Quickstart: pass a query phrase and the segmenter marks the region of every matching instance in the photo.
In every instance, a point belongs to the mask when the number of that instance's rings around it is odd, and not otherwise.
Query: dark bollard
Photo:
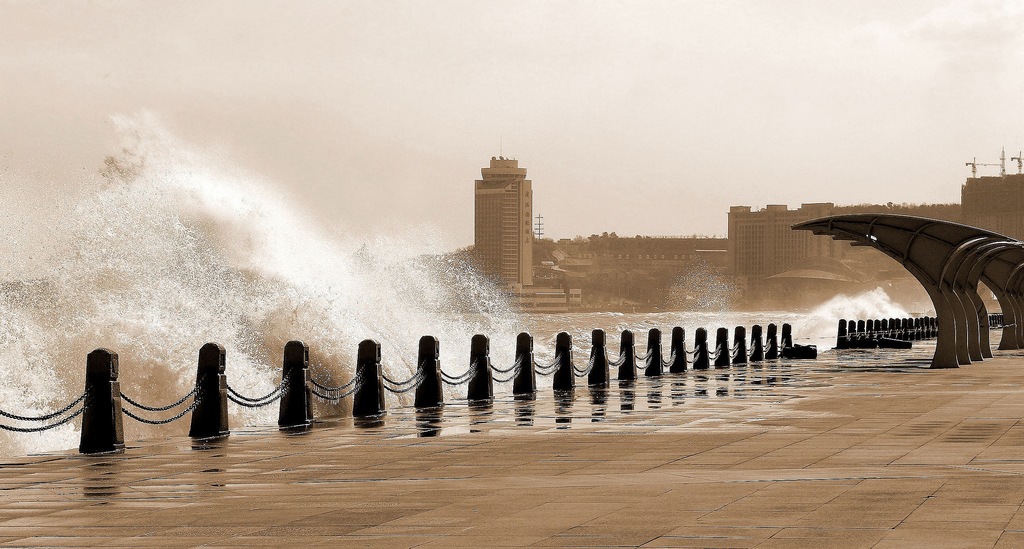
[[[513,394],[517,396],[528,395],[535,395],[536,391],[536,375],[533,351],[533,338],[528,332],[522,332],[517,337],[516,357],[515,362],[520,365],[513,383]]]
[[[289,341],[284,348],[282,379],[287,381],[281,400],[278,423],[279,427],[286,428],[308,426],[312,421],[310,391],[307,384],[308,380],[308,348],[302,341]]]
[[[790,324],[786,323],[782,324],[781,343],[781,348],[793,348],[792,329]]]
[[[751,333],[751,343],[750,362],[760,362],[764,360],[764,352],[762,330],[761,326],[756,324],[752,326]]]
[[[617,375],[617,380],[634,380],[637,378],[636,371],[637,368],[636,363],[634,335],[631,330],[624,330],[621,335],[619,355],[620,364]]]
[[[849,349],[849,344],[847,330],[848,325],[846,319],[840,319],[838,324],[836,349]]]
[[[731,349],[729,348],[728,333],[727,328],[721,327],[716,332],[716,356],[714,364],[715,368],[728,367],[731,362]]]
[[[881,328],[880,337],[885,337],[889,338],[893,337],[895,332],[897,331],[896,326],[895,319],[881,319]]]
[[[441,364],[439,358],[439,342],[437,338],[432,336],[424,336],[420,338],[418,352],[418,363],[423,380],[416,390],[414,406],[418,409],[439,407],[444,405],[441,375]]]
[[[572,344],[571,335],[566,332],[559,332],[556,337],[555,353],[558,364],[557,368],[553,376],[553,390],[558,391],[571,391],[575,389],[575,377],[574,368],[572,360]]]
[[[87,357],[87,366],[85,383],[86,401],[83,416],[79,452],[85,454],[107,453],[124,451],[124,442],[122,420],[122,408],[118,378],[118,355],[107,349],[102,348],[92,351]]]
[[[847,337],[848,337],[849,348],[858,348],[860,341],[860,335],[857,330],[857,322],[851,319],[848,323]]]
[[[779,358],[779,349],[776,324],[770,323],[767,328],[767,349],[765,353],[765,360],[775,360]],[[863,321],[859,321],[858,327],[859,327]]]
[[[358,348],[356,376],[363,381],[354,394],[352,414],[356,418],[380,416],[386,412],[382,374],[380,344],[374,340],[369,339],[361,341]]]
[[[905,318],[901,320],[901,339],[905,341],[912,341],[913,318]]]
[[[191,422],[189,436],[195,438],[207,438],[228,436],[229,430],[227,408],[227,386],[225,373],[226,355],[223,347],[215,343],[206,343],[199,352],[196,382],[197,391],[196,398],[198,402],[191,415]]]
[[[685,330],[681,327],[676,326],[672,329],[669,373],[681,373],[687,370],[688,357],[685,342]]]
[[[589,362],[590,371],[588,375],[588,386],[597,386],[606,385],[609,380],[609,363],[607,355],[606,340],[606,336],[604,331],[600,329],[596,329],[592,331],[592,347]]]
[[[710,367],[708,346],[707,337],[707,332],[705,328],[698,328],[695,332],[695,338],[694,345],[695,355],[693,365],[693,370],[706,370]]]
[[[662,353],[661,332],[657,327],[649,330],[647,345],[645,376],[651,377],[663,375],[664,371],[664,367]]]
[[[861,339],[868,338],[870,337],[866,323],[864,320],[857,320],[857,333],[860,335]]]
[[[471,354],[470,359],[473,375],[469,382],[467,398],[470,401],[493,401],[493,379],[490,362],[489,351],[489,338],[478,333],[471,339]]]
[[[733,364],[746,364],[748,360],[747,356],[746,333],[745,327],[741,326],[737,326],[734,331],[734,341],[733,345],[736,350],[736,354],[733,358]]]

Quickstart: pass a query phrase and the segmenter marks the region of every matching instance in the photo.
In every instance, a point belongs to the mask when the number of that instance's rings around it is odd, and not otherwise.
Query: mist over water
[[[860,296],[836,298],[810,313],[667,312],[646,314],[590,313],[555,315],[516,315],[503,297],[461,262],[439,255],[454,248],[428,227],[385,228],[370,237],[347,237],[343,219],[335,229],[309,217],[270,181],[175,138],[150,113],[113,118],[121,141],[116,152],[74,182],[28,181],[0,171],[6,201],[0,204],[3,262],[0,266],[0,409],[26,415],[39,415],[58,409],[83,392],[86,354],[102,346],[119,353],[121,390],[143,404],[166,405],[192,389],[199,347],[210,340],[226,347],[228,384],[252,397],[270,392],[279,382],[283,344],[294,338],[309,344],[312,375],[325,384],[340,385],[352,377],[358,342],[369,337],[380,341],[386,374],[402,380],[414,373],[418,339],[425,334],[439,337],[444,371],[458,376],[468,368],[469,342],[474,333],[490,336],[493,362],[504,369],[513,364],[516,334],[526,329],[535,334],[538,361],[552,359],[555,333],[566,329],[574,336],[577,364],[586,365],[592,328],[605,328],[611,353],[617,353],[619,331],[633,329],[640,352],[645,348],[648,328],[662,328],[666,353],[671,326],[684,326],[691,346],[695,328],[744,325],[791,322],[796,340],[831,347],[836,319],[905,316],[880,289]],[[77,447],[79,434],[77,421],[38,435],[0,432],[0,456]],[[126,441],[187,433],[187,419],[155,428],[125,418]],[[277,406],[254,410],[231,406],[231,426],[275,423]],[[315,416],[348,414],[350,398],[335,407],[314,400]],[[389,395],[389,407],[411,403],[412,395]],[[464,398],[465,387],[447,389],[446,398]],[[508,392],[511,384],[496,384],[497,392]],[[541,387],[550,387],[550,379],[540,378]]]

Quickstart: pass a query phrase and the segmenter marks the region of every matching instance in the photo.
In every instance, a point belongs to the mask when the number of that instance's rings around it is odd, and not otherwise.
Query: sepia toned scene
[[[912,0],[904,2],[584,1],[47,2],[0,1],[0,547],[435,547],[1024,548],[1024,0]]]

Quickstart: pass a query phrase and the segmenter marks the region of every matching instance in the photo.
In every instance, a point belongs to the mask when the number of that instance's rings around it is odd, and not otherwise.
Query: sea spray
[[[369,337],[381,341],[386,373],[397,380],[413,375],[418,337],[429,334],[439,337],[444,369],[458,374],[468,366],[469,340],[474,333],[489,333],[494,349],[513,349],[519,322],[502,297],[462,263],[439,256],[445,244],[427,228],[418,227],[357,240],[328,232],[271,183],[181,142],[165,130],[151,114],[114,118],[122,140],[118,153],[107,158],[99,174],[83,178],[68,199],[35,216],[5,216],[2,232],[23,237],[8,241],[5,257],[22,259],[5,265],[0,288],[0,396],[3,409],[26,414],[48,413],[81,393],[86,353],[101,346],[120,354],[122,392],[147,404],[168,404],[192,389],[198,348],[210,340],[226,346],[228,383],[245,395],[266,395],[279,381],[283,343],[298,338],[309,344],[313,371],[324,381],[339,385],[352,377],[357,343]],[[0,434],[0,453],[7,455],[74,447],[78,435],[73,423],[42,434]],[[253,410],[232,407],[231,424],[273,424],[276,407]],[[151,428],[131,421],[126,424],[128,439],[185,433],[186,422]],[[348,402],[336,407],[320,405],[320,413],[346,413]],[[391,406],[412,399],[389,395]],[[34,249],[15,248],[31,241]],[[21,196],[27,207],[33,196]]]

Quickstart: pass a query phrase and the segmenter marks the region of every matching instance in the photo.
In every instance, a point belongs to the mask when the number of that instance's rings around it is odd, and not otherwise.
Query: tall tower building
[[[475,181],[475,254],[484,273],[496,277],[507,285],[531,286],[533,282],[532,259],[532,182],[526,179],[526,169],[518,167],[518,161],[501,157],[492,157],[489,166],[481,169],[482,179]]]

